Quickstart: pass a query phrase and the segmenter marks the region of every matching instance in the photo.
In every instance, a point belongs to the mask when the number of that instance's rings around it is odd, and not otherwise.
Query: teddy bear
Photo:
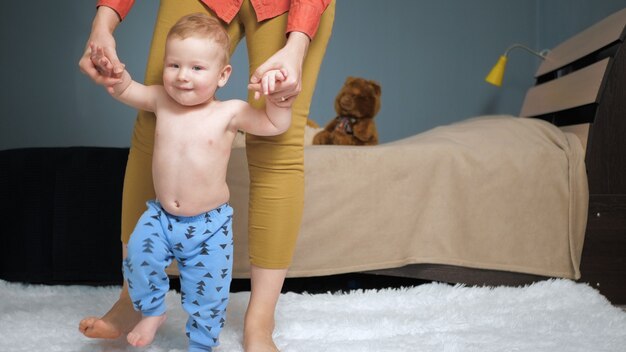
[[[334,106],[338,116],[329,122],[324,129],[317,133],[313,139],[313,144],[320,145],[328,144],[337,145],[374,145],[378,144],[378,134],[374,120],[374,118],[379,111],[381,106],[381,86],[376,82],[356,77],[348,77],[343,86],[336,97]]]

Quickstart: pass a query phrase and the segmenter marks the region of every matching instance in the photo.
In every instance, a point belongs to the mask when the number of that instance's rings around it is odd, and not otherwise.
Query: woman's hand
[[[307,51],[310,40],[306,34],[299,32],[290,32],[286,45],[258,67],[250,79],[250,83],[247,89],[255,91],[254,98],[259,99],[261,95],[265,95],[266,99],[270,99],[274,104],[280,107],[290,107],[301,90],[302,65]],[[273,90],[266,89],[268,85],[263,83],[263,78],[270,70],[279,70],[284,73],[285,81],[276,82]]]
[[[115,40],[113,36],[113,32],[120,21],[116,12],[110,8],[105,6],[100,6],[98,9],[92,25],[92,30],[83,55],[79,61],[79,69],[97,84],[109,87],[119,82],[124,71],[124,66],[118,59],[115,48]],[[107,60],[93,61],[92,48],[94,46],[102,48],[104,56],[106,56]]]

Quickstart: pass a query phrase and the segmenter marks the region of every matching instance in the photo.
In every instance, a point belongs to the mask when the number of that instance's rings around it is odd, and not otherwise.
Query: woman
[[[189,13],[202,12],[218,17],[223,21],[231,39],[231,55],[240,39],[246,37],[251,72],[249,102],[258,107],[264,101],[253,99],[261,94],[260,77],[271,68],[287,70],[287,81],[280,85],[274,93],[264,97],[284,106],[292,106],[292,125],[286,133],[273,137],[246,136],[247,156],[250,171],[249,234],[249,254],[251,265],[251,295],[244,321],[244,350],[249,351],[277,351],[272,339],[275,309],[293,252],[302,216],[304,189],[303,150],[304,130],[315,85],[328,40],[331,34],[334,15],[334,0],[276,0],[267,5],[268,1],[243,0],[238,3],[215,0],[161,0],[147,67],[145,84],[160,84],[165,37],[171,26],[181,17]],[[154,198],[151,170],[155,115],[140,111],[134,129],[125,177],[122,211],[122,236],[123,254],[131,232],[148,199]],[[113,32],[132,7],[134,0],[100,0],[88,42],[104,48],[105,54],[112,63],[109,67],[98,67],[91,61],[89,45],[79,63],[80,70],[98,84],[109,85],[124,70],[116,55]],[[87,317],[80,322],[79,329],[85,336],[97,338],[115,338],[131,330],[141,317],[133,310],[125,283],[119,299],[103,317]]]

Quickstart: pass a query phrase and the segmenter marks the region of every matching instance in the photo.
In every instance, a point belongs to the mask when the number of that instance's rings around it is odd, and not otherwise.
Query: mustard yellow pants
[[[255,266],[271,269],[284,269],[290,265],[301,222],[304,202],[304,155],[303,151],[304,131],[318,74],[331,32],[334,18],[335,6],[333,1],[324,13],[316,36],[310,44],[303,66],[302,79],[302,90],[293,105],[292,125],[287,132],[279,136],[267,137],[247,135],[246,140],[250,178],[249,225],[248,232],[250,261]],[[138,219],[145,210],[146,201],[155,198],[152,177],[152,154],[154,139],[155,115],[141,110],[135,123],[125,177],[122,208],[122,242],[127,243]],[[249,58],[249,75],[272,55],[285,45],[286,14],[258,23],[249,0],[245,0],[239,13],[230,24],[225,24],[231,40],[231,55],[241,40],[245,37]],[[162,84],[162,75],[165,41],[168,31],[179,18],[190,13],[201,12],[214,16],[216,15],[198,0],[161,0],[147,65],[145,84]],[[263,107],[263,100],[256,101],[250,93],[247,100],[256,107]]]

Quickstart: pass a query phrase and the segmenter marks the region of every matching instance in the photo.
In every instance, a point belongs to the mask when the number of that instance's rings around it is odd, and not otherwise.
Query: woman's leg
[[[272,339],[275,309],[295,246],[300,227],[304,202],[304,131],[318,74],[332,29],[335,5],[333,1],[323,15],[317,35],[311,43],[303,66],[302,79],[302,90],[293,106],[292,124],[289,130],[280,136],[266,137],[247,135],[247,154],[250,173],[249,236],[249,252],[251,263],[251,295],[245,319],[244,348],[248,352],[277,350]],[[239,15],[244,23],[251,73],[285,44],[286,14],[258,24],[249,3],[245,0]],[[248,100],[260,108],[264,102],[255,101],[251,93]]]
[[[122,205],[122,235],[123,259],[126,259],[126,246],[137,221],[145,209],[145,202],[155,197],[152,179],[152,155],[155,120],[154,114],[140,111],[137,118],[134,128],[129,156],[126,169]],[[161,0],[152,40],[145,78],[145,84],[162,84],[162,76],[163,60],[166,36],[168,31],[179,18],[187,14],[198,12],[211,13],[199,0]],[[80,322],[79,329],[85,336],[95,338],[115,338],[132,330],[141,318],[141,314],[134,310],[128,292],[127,283],[124,281],[119,299],[103,317],[87,317]]]
[[[92,338],[98,338],[115,339],[132,330],[135,325],[141,320],[141,313],[135,312],[128,293],[128,288],[125,280],[118,300],[104,316],[100,317],[91,316],[87,317],[80,321],[79,326],[79,330],[86,336]],[[123,258],[126,258],[127,254],[126,244],[123,244]]]

